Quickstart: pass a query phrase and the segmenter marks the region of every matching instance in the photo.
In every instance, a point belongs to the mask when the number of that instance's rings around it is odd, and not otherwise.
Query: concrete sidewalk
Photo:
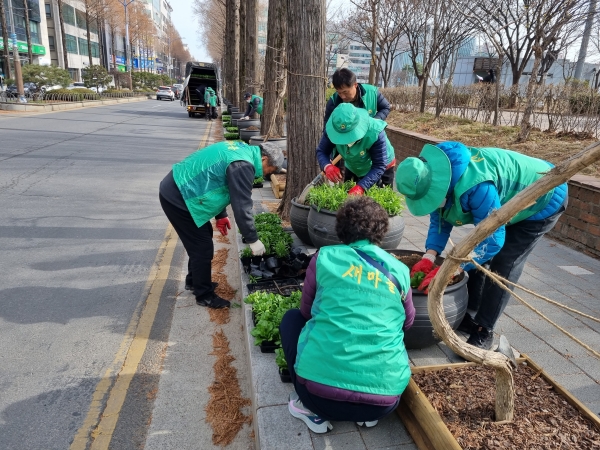
[[[391,414],[373,428],[367,429],[348,422],[333,422],[334,429],[326,434],[314,434],[299,420],[291,416],[287,409],[287,398],[293,388],[291,384],[280,382],[274,354],[262,354],[248,333],[252,329],[251,306],[244,305],[245,336],[250,366],[256,447],[262,450],[279,450],[285,448],[300,450],[384,450],[408,450],[417,448],[396,414]],[[512,298],[496,329],[497,333],[505,334],[514,348],[528,355],[596,414],[600,415],[600,361],[549,323]],[[600,318],[600,261],[587,256],[545,237],[530,256],[520,282],[525,287],[592,316]],[[524,293],[524,298],[548,317],[596,350],[600,341],[600,324],[560,309]],[[428,217],[414,217],[405,209],[406,230],[398,248],[423,251],[428,225]],[[417,366],[463,361],[442,343],[424,349],[408,351],[411,364]],[[265,188],[253,190],[256,214],[264,209],[262,202],[276,202],[269,184],[265,182]],[[452,240],[457,243],[472,227],[465,226],[453,230]],[[247,295],[247,276],[241,271],[243,297]],[[238,238],[238,246],[243,246]]]

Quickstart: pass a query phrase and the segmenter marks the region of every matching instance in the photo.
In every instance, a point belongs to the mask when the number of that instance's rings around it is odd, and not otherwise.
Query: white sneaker
[[[300,399],[291,399],[288,403],[288,410],[293,416],[300,419],[314,432],[319,434],[324,433],[333,428],[329,421],[323,419],[306,408],[302,403]]]
[[[376,426],[378,424],[378,420],[374,420],[376,421],[357,422],[356,422],[358,426],[364,426],[369,428],[372,427]]]

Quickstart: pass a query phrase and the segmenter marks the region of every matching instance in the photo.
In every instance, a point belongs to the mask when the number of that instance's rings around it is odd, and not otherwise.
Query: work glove
[[[256,241],[256,242],[248,244],[251,249],[254,256],[260,256],[264,254],[266,250],[264,244],[259,240]]]
[[[426,275],[430,273],[433,268],[433,265],[435,260],[435,256],[429,253],[425,253],[420,261],[413,266],[410,272],[410,277],[414,276],[414,274],[418,272],[422,272],[426,274]]]
[[[334,183],[341,182],[343,178],[340,169],[332,164],[329,164],[325,166],[324,171],[327,178]]]
[[[246,116],[242,119],[244,120],[248,120],[249,118],[249,116]]]
[[[361,186],[357,185],[355,186],[349,190],[348,194],[349,196],[352,195],[362,196],[363,195],[365,191]]]
[[[224,217],[216,220],[216,224],[217,228],[222,235],[225,236],[228,234],[228,229],[231,229],[231,224],[228,217]]]
[[[440,268],[441,267],[437,267],[428,273],[419,286],[418,289],[422,291],[426,294],[428,294],[428,292],[429,286],[437,274]],[[452,275],[448,281],[449,283],[452,279],[452,278],[460,274],[461,273],[461,269],[456,269],[458,270]]]

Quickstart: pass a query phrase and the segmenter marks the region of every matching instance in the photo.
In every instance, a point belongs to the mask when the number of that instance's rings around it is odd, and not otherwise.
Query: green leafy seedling
[[[410,282],[411,288],[413,288],[417,289],[422,282],[426,275],[424,272],[417,272],[411,277]]]
[[[278,348],[275,350],[276,358],[276,362],[277,366],[281,369],[288,369],[287,361],[286,361],[284,353],[282,348]]]
[[[245,247],[240,254],[241,257],[243,258],[248,257],[252,257],[253,255],[252,251],[250,247]]]

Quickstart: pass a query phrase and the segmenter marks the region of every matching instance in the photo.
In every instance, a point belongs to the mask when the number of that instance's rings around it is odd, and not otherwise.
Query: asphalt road
[[[197,149],[207,127],[205,120],[189,118],[178,102],[141,102],[39,115],[0,114],[0,449],[62,449],[84,447],[91,428],[85,429],[84,423],[92,424],[107,403],[108,393],[124,360],[133,337],[132,330],[152,289],[149,283],[164,255],[160,251],[168,224],[158,202],[158,184],[174,163]],[[170,277],[159,296],[149,336],[135,373],[122,396],[119,419],[110,430],[113,449],[138,448],[144,442],[171,320],[177,282]],[[180,243],[169,260],[172,274],[184,259]]]

